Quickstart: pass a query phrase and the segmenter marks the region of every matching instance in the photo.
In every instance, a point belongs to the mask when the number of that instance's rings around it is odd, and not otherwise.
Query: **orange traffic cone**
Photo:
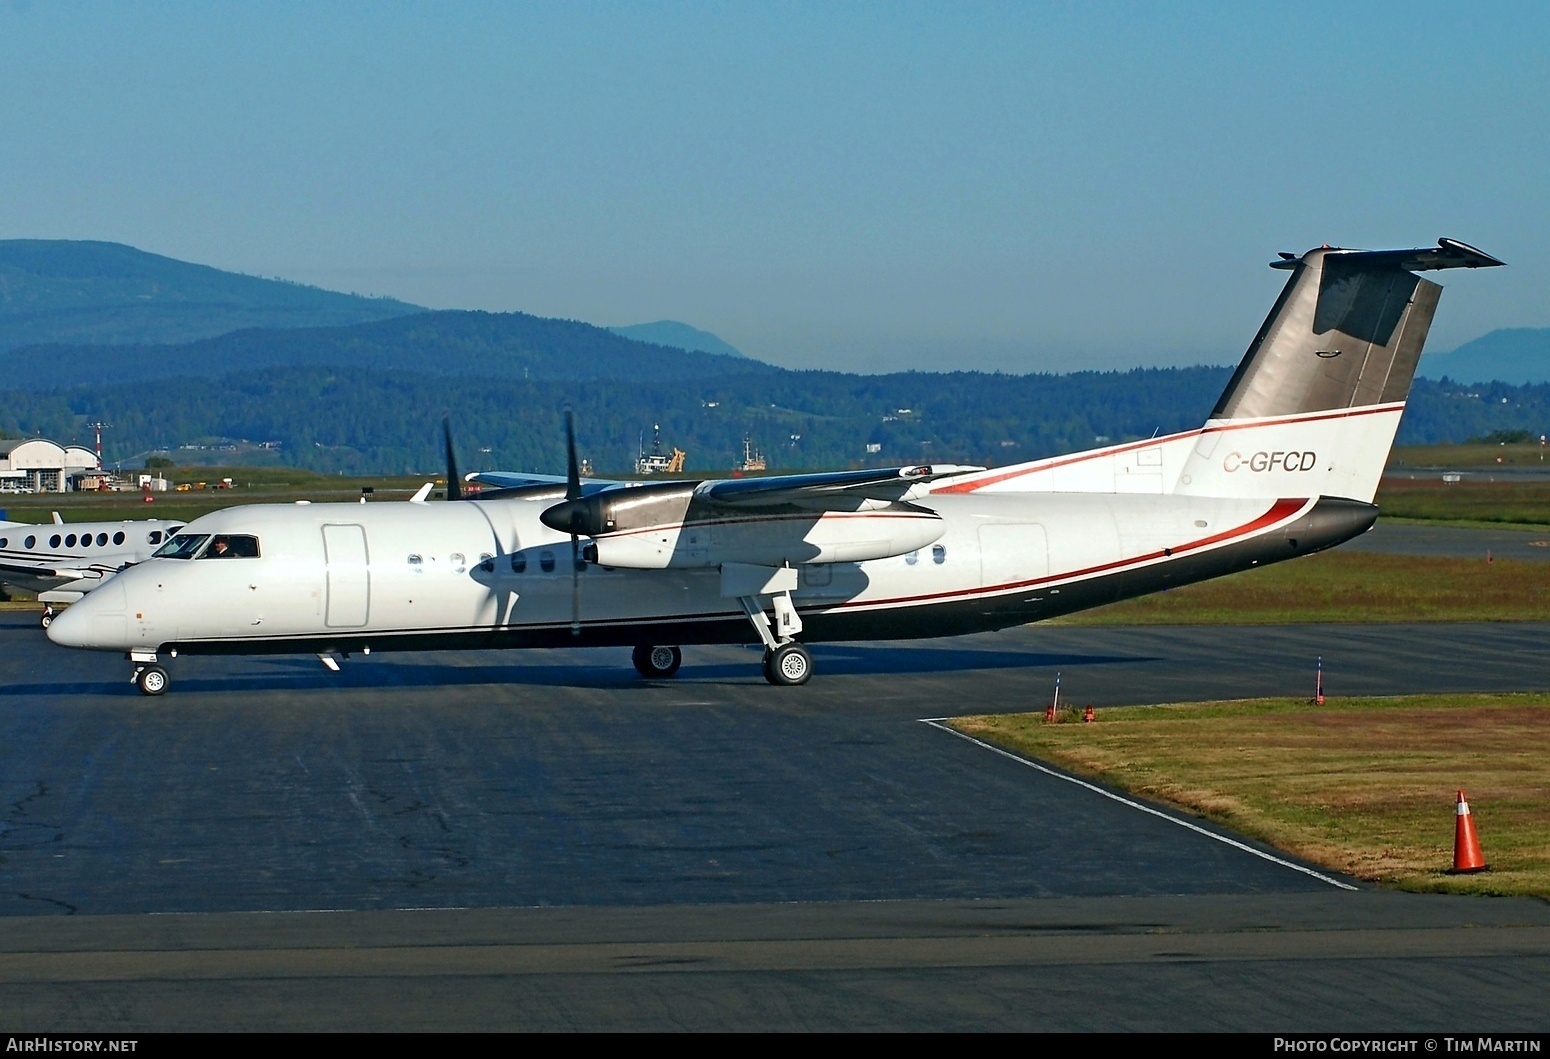
[[[1470,873],[1482,871],[1487,868],[1472,815],[1463,790],[1458,790],[1457,795],[1455,850],[1453,873]]]
[[[1088,704],[1085,709],[1083,719],[1084,723],[1093,723],[1095,719],[1094,709],[1092,705]]]

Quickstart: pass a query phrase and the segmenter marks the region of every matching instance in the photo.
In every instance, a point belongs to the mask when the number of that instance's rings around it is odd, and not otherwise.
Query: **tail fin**
[[[1442,288],[1416,275],[1415,271],[1496,266],[1504,263],[1462,243],[1442,238],[1437,247],[1394,251],[1356,251],[1323,247],[1297,257],[1286,254],[1271,265],[1293,273],[1213,411],[1179,477],[1175,493],[1238,497],[1341,496],[1370,503],[1376,492]]]

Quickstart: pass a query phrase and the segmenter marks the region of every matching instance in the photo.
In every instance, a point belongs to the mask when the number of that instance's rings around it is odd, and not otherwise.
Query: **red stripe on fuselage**
[[[1252,534],[1300,513],[1314,502],[1309,499],[1279,499],[1265,513],[1248,523],[1230,530],[1171,548],[1074,571],[1070,571],[1029,580],[967,590],[957,590],[883,600],[850,601],[823,608],[835,610],[856,607],[870,607],[956,597],[971,597],[995,594],[1012,590],[1066,581],[1098,574],[1107,573],[1200,549]]]

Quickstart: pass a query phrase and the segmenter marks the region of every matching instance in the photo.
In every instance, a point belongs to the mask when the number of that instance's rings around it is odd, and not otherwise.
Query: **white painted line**
[[[1340,889],[1356,891],[1357,887],[1311,869],[1278,857],[1164,812],[1114,793],[1094,784],[1045,766],[1037,762],[968,735],[942,723],[943,719],[929,718],[920,722],[968,741],[980,747],[1057,779],[1072,783],[1120,803],[1263,859],[1301,873]]]

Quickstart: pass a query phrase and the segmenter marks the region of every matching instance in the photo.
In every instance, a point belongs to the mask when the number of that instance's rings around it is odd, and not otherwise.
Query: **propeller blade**
[[[565,420],[567,455],[567,483],[566,500],[580,499],[581,495],[579,464],[575,441],[573,412],[567,405],[564,412]]]
[[[579,636],[581,631],[580,613],[579,582],[581,567],[578,538],[576,534],[572,532],[571,537],[572,612],[571,625],[571,636]]]
[[[462,483],[458,475],[453,441],[450,426],[450,417],[444,417],[443,425],[447,474],[446,496],[447,500],[461,500],[463,496]]]

